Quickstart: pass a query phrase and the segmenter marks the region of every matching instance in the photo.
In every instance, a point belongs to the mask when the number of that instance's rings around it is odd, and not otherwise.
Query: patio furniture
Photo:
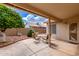
[[[40,43],[40,36],[38,36],[38,32],[34,32],[32,35],[35,40],[34,42],[37,44],[38,43]]]
[[[46,34],[39,34],[38,37],[39,35],[42,41],[43,42],[48,44],[48,35]]]
[[[48,35],[44,38],[43,38],[42,42],[43,40],[43,42],[48,44]]]
[[[37,32],[35,33],[33,33],[33,37],[35,40],[35,42],[39,43],[41,41],[45,43],[48,43],[48,35],[44,34],[40,34]]]

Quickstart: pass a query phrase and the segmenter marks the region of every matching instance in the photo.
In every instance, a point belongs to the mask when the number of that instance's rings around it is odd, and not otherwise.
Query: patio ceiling
[[[67,4],[63,3],[16,3],[14,4],[10,4],[8,5],[13,5],[21,7],[23,9],[24,8],[26,10],[30,11],[32,13],[38,14],[48,18],[50,18],[54,20],[61,21],[63,20],[63,22],[66,18],[66,20],[69,19],[76,17],[76,14],[78,17],[79,13],[79,4],[77,3],[68,3],[70,4],[66,3]]]

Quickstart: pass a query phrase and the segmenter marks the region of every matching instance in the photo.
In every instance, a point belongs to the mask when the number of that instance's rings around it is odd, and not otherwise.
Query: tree
[[[8,28],[24,28],[24,24],[22,20],[22,17],[17,13],[13,10],[3,5],[0,5],[0,31],[2,32],[6,32],[4,31]]]
[[[17,13],[13,10],[3,5],[0,5],[0,32],[1,30],[0,35],[0,42],[4,42],[8,40],[6,40],[5,30],[8,28],[24,28],[24,24],[22,20],[22,17]]]

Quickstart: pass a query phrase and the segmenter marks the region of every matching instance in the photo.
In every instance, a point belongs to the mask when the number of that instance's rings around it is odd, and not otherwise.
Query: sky
[[[22,10],[16,9],[14,10],[18,13],[19,13],[22,18],[23,21],[26,25],[28,28],[30,25],[30,23],[38,24],[36,23],[41,24],[43,24],[41,23],[47,22],[48,19],[45,18],[38,15],[32,14]]]

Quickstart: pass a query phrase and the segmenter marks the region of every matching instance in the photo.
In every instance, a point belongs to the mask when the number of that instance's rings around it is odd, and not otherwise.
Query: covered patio
[[[49,45],[42,42],[39,43],[41,44],[36,44],[34,43],[34,39],[32,38],[28,38],[30,39],[23,40],[8,46],[3,48],[0,48],[0,56],[65,56],[70,55],[59,50],[50,48],[51,47],[47,46]]]
[[[48,4],[50,3],[45,4],[35,3],[37,4],[32,3],[26,4],[28,3],[24,4],[18,3],[19,4],[15,3],[6,3],[5,5],[11,6],[22,10],[27,11],[30,13],[36,14],[44,17],[48,18],[48,22],[47,24],[48,26],[46,34],[48,35],[48,44],[46,44],[42,42],[39,43],[41,44],[35,44],[33,38],[32,38],[18,42],[12,45],[2,48],[0,48],[0,51],[4,51],[6,52],[1,52],[1,55],[24,55],[35,56],[42,55],[40,56],[47,55],[51,56],[56,55],[64,55],[62,56],[67,55],[79,55],[79,37],[78,39],[79,35],[79,19],[78,21],[79,17],[79,4],[73,4],[75,3],[69,4],[54,4],[52,3]],[[56,30],[55,28],[56,32],[54,34],[53,29],[54,29],[53,27],[54,23],[56,26]],[[15,52],[13,52],[9,50],[13,50]],[[56,47],[54,45],[55,43]],[[19,47],[18,48],[18,49],[15,48]]]

